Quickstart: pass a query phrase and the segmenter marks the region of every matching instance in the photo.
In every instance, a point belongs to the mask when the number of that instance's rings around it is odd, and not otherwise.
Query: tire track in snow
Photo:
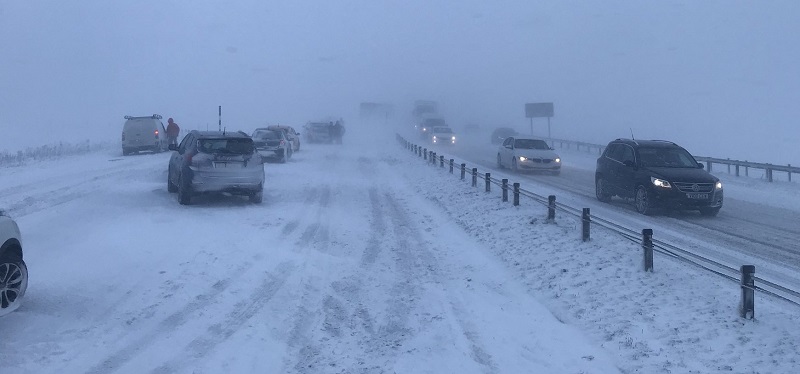
[[[154,374],[166,374],[178,372],[180,369],[184,369],[187,359],[200,359],[241,329],[244,325],[267,305],[278,291],[282,288],[295,269],[294,265],[288,262],[278,264],[276,273],[267,275],[258,288],[247,298],[235,304],[232,311],[228,313],[223,321],[209,326],[204,334],[192,340],[184,349],[184,355],[161,365],[150,372]]]
[[[188,303],[159,322],[154,328],[135,339],[130,340],[127,344],[85,372],[89,374],[96,374],[114,372],[138,355],[154,341],[165,335],[165,332],[173,331],[187,323],[190,319],[191,315],[203,309],[210,303],[215,302],[217,296],[228,289],[231,284],[254,266],[257,260],[261,259],[262,255],[257,255],[249,261],[241,264],[230,273],[237,275],[235,276],[220,280],[211,285],[210,289],[205,293],[195,296],[194,300]]]

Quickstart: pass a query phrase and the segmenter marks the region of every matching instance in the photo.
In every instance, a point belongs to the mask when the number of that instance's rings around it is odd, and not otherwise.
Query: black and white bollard
[[[467,164],[463,163],[461,165],[461,180],[464,180],[465,178],[466,169],[466,165]]]
[[[487,172],[486,174],[485,172],[485,192],[491,192],[491,174]]]
[[[508,202],[508,179],[504,179],[506,178],[502,179],[502,183],[501,187],[502,191],[502,202]]]
[[[644,261],[643,259],[644,266],[644,270],[651,272],[653,271],[653,241],[652,243],[653,229],[642,229],[642,246],[644,254]]]
[[[472,171],[472,185],[473,187],[477,187],[477,168],[473,168]]]
[[[755,285],[755,265],[741,265],[741,291],[740,316],[747,319],[754,319],[754,307]]]
[[[548,198],[548,209],[547,220],[549,221],[553,221],[555,220],[556,200],[556,196],[554,195],[549,195]]]
[[[583,208],[582,213],[582,239],[584,242],[590,240],[590,225],[591,221],[590,212],[590,208]]]
[[[513,186],[513,194],[514,192],[513,205],[515,206],[519,206],[519,199],[520,187],[520,183],[514,183]]]

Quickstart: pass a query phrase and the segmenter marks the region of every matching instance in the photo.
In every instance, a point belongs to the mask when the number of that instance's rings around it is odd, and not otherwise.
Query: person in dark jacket
[[[168,144],[177,144],[177,139],[179,135],[180,131],[178,124],[174,122],[173,118],[168,118],[168,124],[166,130],[167,140],[168,138]]]

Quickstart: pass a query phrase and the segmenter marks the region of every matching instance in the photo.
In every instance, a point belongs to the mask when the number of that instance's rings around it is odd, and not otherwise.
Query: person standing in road
[[[167,140],[168,138],[168,144],[177,144],[177,139],[179,135],[180,131],[178,124],[174,122],[173,118],[168,118],[168,124],[166,130]]]

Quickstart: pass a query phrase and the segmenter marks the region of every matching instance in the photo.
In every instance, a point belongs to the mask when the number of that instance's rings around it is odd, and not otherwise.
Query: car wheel
[[[172,170],[173,169],[169,168],[167,179],[167,183],[168,191],[169,193],[173,193],[178,192],[178,186],[172,183],[171,178],[172,174]]]
[[[611,201],[611,194],[608,193],[606,189],[605,182],[602,178],[597,178],[596,181],[596,196],[599,201],[607,203]]]
[[[0,315],[5,314],[17,309],[20,305],[23,299],[28,283],[28,270],[24,261],[15,254],[8,254],[0,258],[0,288]]]
[[[638,186],[635,195],[635,206],[637,211],[642,214],[646,215],[650,215],[653,209],[651,205],[649,194],[644,186]]]
[[[712,217],[717,216],[721,208],[719,207],[713,208],[705,207],[703,208],[699,208],[699,210],[700,214],[704,216],[708,216]]]
[[[191,187],[187,181],[185,181],[182,174],[179,178],[178,198],[181,205],[187,205],[191,204],[191,199],[192,195],[191,191]]]
[[[502,159],[500,153],[498,153],[497,156],[497,167],[501,169],[505,168],[504,167],[502,164]]]
[[[262,189],[249,195],[249,198],[250,202],[257,204],[261,204],[263,201],[263,187]]]
[[[123,148],[122,151],[122,155],[125,156],[131,155],[129,154],[132,152],[127,149]]]

